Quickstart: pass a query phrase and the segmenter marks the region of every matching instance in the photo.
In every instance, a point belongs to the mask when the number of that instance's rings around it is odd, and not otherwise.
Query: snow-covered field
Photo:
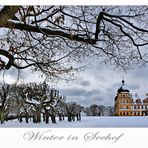
[[[68,122],[66,118],[65,121],[61,121],[59,122],[57,118],[57,124],[51,124],[53,123],[46,124],[43,122],[39,124],[35,124],[31,122],[28,123],[28,124],[24,121],[21,123],[18,122],[18,120],[9,121],[4,123],[5,124],[0,124],[0,128],[7,127],[23,127],[28,128],[26,127],[37,128],[71,128],[69,127],[76,128],[88,128],[111,127],[144,127],[148,127],[148,116],[144,116],[126,117],[91,117],[84,117],[86,116],[82,117],[82,121],[80,121]]]

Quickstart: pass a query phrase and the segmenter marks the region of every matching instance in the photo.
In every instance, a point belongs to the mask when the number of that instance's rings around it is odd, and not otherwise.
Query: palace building
[[[142,100],[139,98],[134,99],[133,100],[132,95],[129,90],[125,88],[125,83],[124,85],[125,81],[123,79],[122,82],[122,86],[117,90],[117,94],[115,98],[115,106],[114,104],[115,110],[115,116],[144,116],[148,115],[148,99],[146,96],[146,98]]]

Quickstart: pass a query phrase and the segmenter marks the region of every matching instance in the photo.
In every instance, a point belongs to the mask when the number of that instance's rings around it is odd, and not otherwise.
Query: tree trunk
[[[23,120],[22,119],[22,115],[20,113],[19,118],[19,119],[20,124]]]
[[[27,124],[29,121],[29,117],[27,112],[26,111],[25,118]]]
[[[41,110],[42,109],[38,108],[37,107],[36,112],[37,123],[40,123],[41,121]]]
[[[51,115],[51,119],[52,123],[56,123],[56,117],[53,115]]]
[[[81,113],[79,113],[79,121],[81,121]]]
[[[33,113],[33,123],[37,123],[36,115],[37,114]]]
[[[2,18],[1,21],[0,25],[4,26],[3,25],[5,26],[7,23],[8,19],[14,18],[13,17],[16,12],[17,12],[20,7],[21,6],[5,6],[4,8],[5,10],[0,13],[0,18]]]
[[[48,124],[49,122],[49,115],[48,111],[45,111],[45,123]]]
[[[72,118],[71,113],[68,113],[68,121],[71,122],[72,120]]]
[[[46,116],[44,112],[43,114],[43,122],[45,122],[46,118]]]
[[[62,116],[63,121],[65,118],[63,113]]]
[[[75,121],[75,116],[76,115],[72,114],[72,120]]]
[[[77,121],[79,121],[79,116],[80,115],[76,114]]]
[[[62,121],[62,116],[63,115],[59,114],[59,121]]]
[[[0,114],[0,118],[1,124],[3,124],[5,120],[4,111],[4,109],[1,109]]]

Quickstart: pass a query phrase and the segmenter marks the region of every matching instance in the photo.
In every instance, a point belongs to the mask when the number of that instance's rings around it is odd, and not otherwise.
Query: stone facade
[[[117,94],[115,98],[115,115],[118,116],[144,116],[148,115],[148,98],[146,98],[143,100],[139,99],[141,98],[134,99],[133,100],[132,95],[129,90],[128,90],[124,88],[124,79],[122,82],[122,86],[118,89]]]

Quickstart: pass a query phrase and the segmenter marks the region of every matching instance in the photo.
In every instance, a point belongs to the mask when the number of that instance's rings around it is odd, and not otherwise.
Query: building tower
[[[121,87],[117,90],[117,94],[115,98],[115,115],[118,116],[132,116],[133,114],[132,110],[133,104],[133,100],[129,90],[125,88],[125,82],[123,78]]]

